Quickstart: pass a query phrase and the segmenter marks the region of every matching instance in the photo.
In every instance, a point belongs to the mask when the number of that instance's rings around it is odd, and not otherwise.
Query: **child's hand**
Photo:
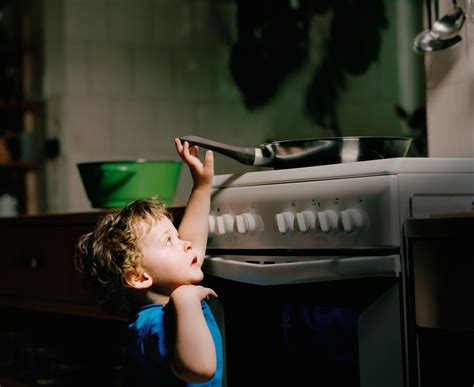
[[[215,291],[210,288],[204,287],[200,285],[182,285],[177,288],[171,293],[170,297],[175,304],[179,304],[188,300],[196,300],[196,298],[199,302],[202,300],[208,300],[210,297],[217,298]]]
[[[211,186],[214,173],[214,165],[213,154],[211,150],[206,151],[203,164],[200,159],[199,160],[198,146],[190,146],[186,140],[182,145],[180,139],[175,138],[175,143],[177,151],[181,158],[188,166],[192,175],[195,187]]]

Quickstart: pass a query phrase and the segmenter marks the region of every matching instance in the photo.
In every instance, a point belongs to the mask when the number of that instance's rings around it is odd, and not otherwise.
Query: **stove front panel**
[[[393,247],[400,245],[400,230],[397,176],[378,176],[251,186],[231,187],[214,190],[209,223],[210,230],[208,248],[263,249],[312,249]]]

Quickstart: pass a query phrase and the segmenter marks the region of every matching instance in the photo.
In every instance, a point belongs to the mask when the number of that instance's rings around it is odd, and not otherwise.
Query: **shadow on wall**
[[[406,122],[406,124],[410,132],[410,136],[413,140],[410,148],[409,155],[415,157],[425,157],[428,155],[427,136],[427,119],[426,106],[424,105],[417,108],[411,113],[407,112],[404,108],[399,105],[396,105],[394,110],[396,115]]]
[[[244,98],[244,103],[249,110],[254,110],[263,106],[277,93],[281,84],[287,76],[307,63],[310,43],[309,32],[313,16],[321,14],[332,13],[328,36],[323,45],[322,58],[316,67],[311,81],[306,90],[304,111],[313,122],[326,129],[330,130],[337,136],[342,135],[336,110],[338,101],[346,86],[348,75],[356,76],[364,73],[378,58],[382,43],[382,30],[388,27],[388,23],[383,0],[370,0],[362,2],[347,0],[302,0],[298,1],[276,0],[268,0],[256,2],[237,0],[238,10],[238,39],[233,46],[230,66],[233,77]]]

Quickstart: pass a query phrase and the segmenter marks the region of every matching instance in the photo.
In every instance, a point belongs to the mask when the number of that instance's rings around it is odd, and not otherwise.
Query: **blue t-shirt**
[[[145,306],[139,309],[135,317],[129,323],[129,345],[130,353],[136,369],[133,373],[133,377],[137,386],[164,386],[168,387],[179,386],[199,386],[220,387],[222,383],[223,362],[222,351],[222,340],[218,326],[210,309],[206,302],[202,300],[201,304],[204,316],[214,341],[217,359],[216,371],[213,377],[206,382],[198,384],[184,382],[173,373],[170,367],[170,352],[174,346],[174,312],[159,304],[153,304]]]

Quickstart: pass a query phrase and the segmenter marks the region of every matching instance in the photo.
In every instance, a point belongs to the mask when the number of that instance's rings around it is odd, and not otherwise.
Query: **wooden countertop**
[[[56,213],[29,215],[19,215],[12,217],[0,217],[0,225],[19,225],[28,223],[29,224],[66,224],[70,223],[79,224],[90,223],[94,224],[99,218],[108,212],[108,210],[96,210],[98,211],[84,212]],[[179,223],[184,213],[185,206],[172,205],[167,207],[173,216],[175,223]]]

